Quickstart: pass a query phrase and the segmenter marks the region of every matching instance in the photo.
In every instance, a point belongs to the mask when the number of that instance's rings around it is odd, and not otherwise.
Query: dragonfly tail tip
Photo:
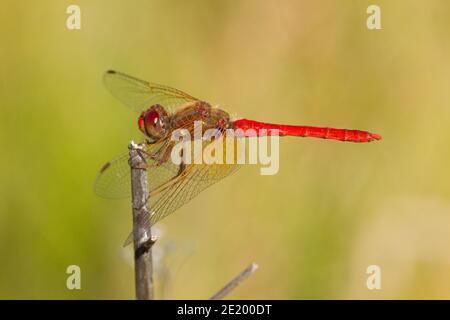
[[[378,134],[371,133],[371,138],[373,138],[373,140],[382,140],[382,136]]]

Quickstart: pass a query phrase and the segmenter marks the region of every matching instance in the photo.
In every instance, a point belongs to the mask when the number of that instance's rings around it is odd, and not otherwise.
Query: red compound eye
[[[167,124],[166,123],[168,116],[164,109],[161,105],[155,104],[148,109],[143,113],[142,113],[140,118],[138,122],[140,129],[144,134],[152,140],[156,141],[160,139],[165,136],[166,132],[166,128]]]
[[[154,125],[158,122],[159,118],[159,114],[156,110],[152,110],[146,114],[145,119],[146,125],[150,125],[150,126]]]
[[[142,112],[138,119],[138,126],[141,131],[145,130],[144,129],[144,120],[145,112]]]

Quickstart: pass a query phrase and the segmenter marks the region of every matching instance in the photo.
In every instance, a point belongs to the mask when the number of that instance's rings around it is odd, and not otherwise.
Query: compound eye
[[[165,133],[166,133],[164,123],[164,114],[162,117],[161,114],[158,110],[153,109],[146,112],[144,120],[145,127],[145,131],[146,135],[155,140],[159,140],[160,138],[164,137]]]
[[[147,126],[154,126],[158,123],[159,119],[159,113],[155,110],[151,110],[153,111],[148,112],[146,116],[145,117],[145,121]]]
[[[168,131],[169,122],[168,124],[169,117],[167,113],[161,105],[155,104],[141,114],[138,120],[138,124],[139,128],[146,136],[152,140],[157,141],[162,138],[164,138]]]
[[[142,112],[138,119],[138,126],[141,131],[145,132],[144,125],[145,112]]]

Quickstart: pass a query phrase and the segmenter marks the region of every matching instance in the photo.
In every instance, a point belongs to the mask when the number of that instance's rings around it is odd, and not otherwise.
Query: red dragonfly
[[[110,70],[105,73],[104,82],[109,91],[119,100],[140,114],[138,118],[138,127],[144,135],[145,156],[148,168],[148,180],[151,212],[145,219],[149,226],[170,214],[190,200],[203,190],[237,170],[240,164],[223,164],[187,163],[175,164],[170,159],[170,155],[175,143],[170,138],[174,131],[183,128],[192,133],[194,129],[194,121],[201,121],[203,130],[216,129],[223,132],[227,129],[242,129],[246,132],[250,132],[245,136],[268,135],[259,129],[264,129],[270,133],[274,128],[280,136],[312,137],[352,142],[368,142],[381,139],[380,135],[371,133],[366,131],[305,126],[272,124],[245,119],[233,120],[227,112],[195,97],[176,89],[144,81],[120,72]],[[130,170],[127,152],[102,167],[95,183],[95,190],[98,195],[108,198],[118,198],[130,195]],[[247,129],[256,129],[253,131],[247,131]],[[211,142],[204,142],[203,146]]]

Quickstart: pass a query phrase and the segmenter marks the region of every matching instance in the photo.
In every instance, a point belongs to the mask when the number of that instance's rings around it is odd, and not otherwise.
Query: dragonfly
[[[281,136],[311,137],[351,142],[369,142],[382,139],[380,135],[366,131],[334,128],[266,123],[242,118],[234,120],[227,111],[177,89],[145,81],[117,71],[109,70],[104,75],[104,84],[113,96],[139,114],[137,123],[139,129],[144,136],[144,151],[142,155],[145,159],[148,178],[150,209],[144,223],[149,227],[172,213],[195,197],[202,191],[236,171],[243,164],[231,163],[216,164],[200,163],[176,163],[169,158],[175,143],[171,138],[174,131],[182,129],[193,133],[195,120],[201,122],[203,132],[211,128],[223,133],[229,129],[241,129],[244,133],[243,137],[257,137],[274,134]],[[95,182],[94,189],[99,196],[106,198],[121,198],[130,196],[131,188],[130,167],[128,161],[129,156],[127,152],[106,163],[101,169]],[[212,140],[202,141],[203,148],[211,144]],[[124,244],[129,244],[132,239],[131,235]]]

